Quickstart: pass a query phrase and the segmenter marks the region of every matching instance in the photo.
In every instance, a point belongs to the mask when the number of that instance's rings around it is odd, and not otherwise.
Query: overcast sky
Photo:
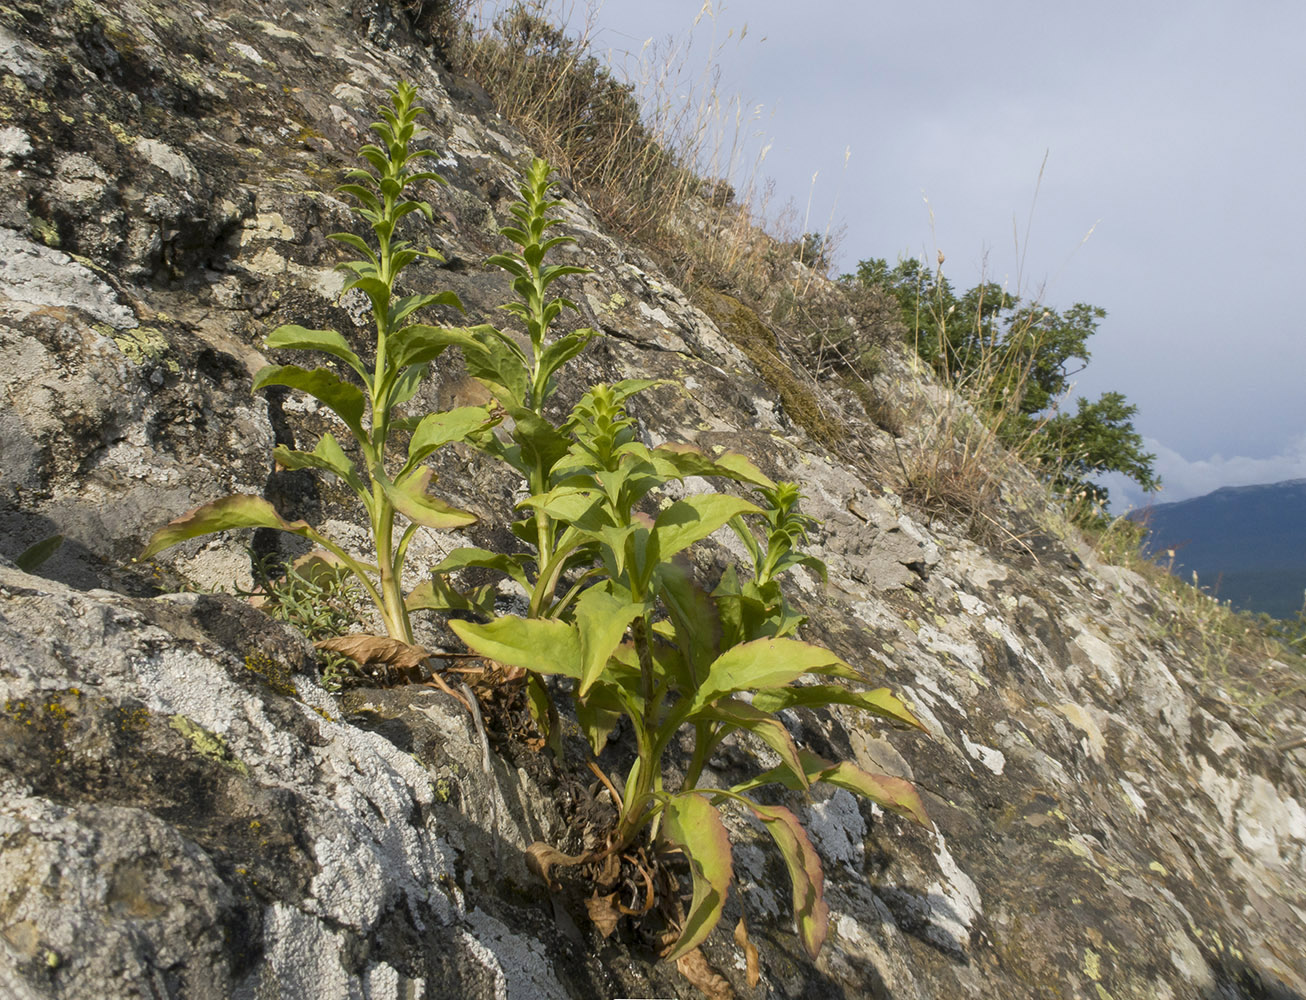
[[[846,227],[837,262],[848,271],[862,258],[947,254],[945,273],[959,290],[990,279],[1060,310],[1081,300],[1107,309],[1077,390],[1088,397],[1116,389],[1140,408],[1135,419],[1166,485],[1159,501],[1178,500],[1224,486],[1306,477],[1306,250],[1306,2],[1167,3],[928,2],[873,4],[860,0],[736,0],[705,5],[702,0],[606,0],[594,15],[594,47],[619,61],[651,39],[665,52],[668,38],[695,38],[687,64],[691,80],[714,50],[721,70],[718,90],[764,110],[746,127],[771,143],[760,171],[776,183],[771,209],[791,200],[807,230]],[[586,19],[583,4],[569,15],[577,25]]]

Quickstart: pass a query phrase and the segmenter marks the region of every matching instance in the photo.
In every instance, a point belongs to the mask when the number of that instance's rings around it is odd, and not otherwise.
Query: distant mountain
[[[1174,550],[1174,572],[1187,578],[1195,570],[1202,586],[1239,609],[1264,612],[1279,618],[1293,617],[1301,610],[1306,582],[1306,478],[1270,484],[1223,488],[1201,497],[1145,508],[1128,515],[1150,527],[1144,550],[1165,564],[1167,550]]]

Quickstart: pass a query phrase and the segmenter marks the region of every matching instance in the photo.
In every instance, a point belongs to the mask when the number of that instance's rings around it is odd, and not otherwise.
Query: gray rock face
[[[382,5],[237,4],[27,3],[0,7],[0,350],[0,558],[58,532],[66,543],[34,576],[0,565],[0,994],[13,997],[500,998],[698,995],[657,953],[653,932],[631,921],[605,940],[584,919],[582,884],[554,896],[525,869],[523,847],[539,839],[576,851],[612,816],[579,757],[558,764],[510,729],[492,732],[490,762],[465,710],[429,686],[326,693],[304,640],[235,598],[159,591],[249,584],[250,553],[299,554],[286,539],[219,537],[178,546],[147,567],[130,561],[153,529],[194,505],[231,492],[251,492],[361,545],[361,514],[336,484],[272,467],[273,445],[310,446],[334,418],[292,394],[249,393],[267,332],[284,321],[338,329],[363,353],[370,339],[362,302],[345,295],[328,234],[354,224],[332,189],[396,78],[419,85],[449,187],[430,191],[437,224],[419,234],[451,262],[413,268],[413,287],[457,290],[474,321],[498,321],[508,282],[482,269],[530,152],[497,116],[454,98],[462,90]],[[827,385],[808,386],[857,446],[835,455],[802,432],[793,386],[780,393],[728,332],[573,198],[562,206],[571,260],[594,271],[568,280],[585,322],[607,334],[569,368],[561,396],[573,401],[591,381],[637,375],[667,379],[634,405],[647,438],[730,446],[805,488],[829,582],[795,573],[792,597],[812,619],[806,632],[905,697],[931,732],[905,735],[853,713],[787,712],[786,725],[811,749],[915,780],[939,829],[932,835],[840,793],[789,797],[824,856],[832,933],[814,962],[795,940],[785,867],[759,831],[732,817],[738,887],[704,953],[740,997],[1016,997],[1199,1000],[1306,997],[1306,751],[1273,748],[1306,728],[1300,697],[1280,698],[1251,711],[1230,698],[1219,661],[1200,661],[1190,640],[1165,628],[1167,600],[1133,572],[1102,563],[1078,540],[1060,541],[1027,484],[1010,486],[1037,515],[1011,514],[1024,548],[987,549],[902,504],[873,461],[891,440]],[[477,455],[446,448],[435,460],[444,496],[482,516],[472,539],[501,547],[517,483]],[[455,354],[442,356],[413,406],[449,406],[475,391]],[[730,933],[742,905],[761,955],[761,982],[750,988]],[[413,542],[414,574],[463,540],[432,532]],[[694,553],[706,581],[739,555],[724,536]],[[890,356],[882,369],[906,396],[926,391]],[[716,763],[726,777],[759,751],[729,744]]]

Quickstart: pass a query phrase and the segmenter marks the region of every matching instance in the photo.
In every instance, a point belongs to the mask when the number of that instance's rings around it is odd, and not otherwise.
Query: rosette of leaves
[[[903,779],[866,772],[847,762],[829,762],[799,748],[776,714],[785,709],[851,705],[905,726],[921,726],[905,705],[884,688],[865,692],[837,682],[863,680],[859,672],[831,651],[791,637],[802,620],[778,594],[777,576],[796,565],[825,569],[797,548],[815,522],[798,512],[798,488],[772,482],[745,457],[729,454],[711,457],[687,445],[650,448],[639,441],[624,402],[651,383],[633,380],[594,387],[577,404],[563,429],[571,437],[567,452],[553,463],[554,486],[522,502],[528,510],[545,513],[558,530],[553,560],[583,552],[594,564],[542,617],[501,616],[485,624],[456,620],[449,624],[475,653],[538,675],[559,675],[572,681],[579,721],[597,755],[621,716],[629,718],[637,751],[621,789],[617,824],[604,850],[568,860],[572,864],[620,852],[648,829],[662,845],[685,854],[691,874],[693,898],[669,959],[679,959],[697,947],[720,920],[732,876],[730,840],[720,811],[730,803],[755,817],[776,842],[791,876],[795,917],[804,946],[815,956],[825,938],[827,919],[821,862],[795,813],[783,806],[763,804],[747,793],[772,782],[803,791],[822,781],[849,790],[926,826],[930,823],[917,790]],[[711,596],[698,587],[677,556],[727,523],[733,525],[753,557],[753,577],[742,586],[734,574]],[[724,739],[740,731],[754,735],[779,756],[779,766],[729,787],[701,786],[705,766]],[[757,487],[766,507],[729,494],[699,493],[674,501],[652,516],[640,510],[650,491],[691,475],[730,478]],[[674,789],[666,785],[664,757],[688,727],[694,747],[685,778]],[[759,541],[739,519],[760,516],[767,532]],[[820,681],[798,684],[806,674]]]
[[[350,170],[339,190],[355,200],[354,212],[371,226],[374,244],[348,231],[330,235],[361,255],[337,266],[350,274],[344,291],[356,289],[368,298],[376,330],[375,361],[368,365],[339,332],[283,324],[266,337],[267,348],[318,352],[345,366],[304,368],[294,364],[265,366],[254,378],[253,390],[276,385],[307,392],[337,415],[351,436],[356,456],[351,457],[333,433],[325,433],[311,452],[278,446],[273,456],[282,469],[321,469],[346,483],[367,510],[376,562],[364,562],[306,522],[284,520],[269,502],[252,494],[225,497],[194,509],[153,534],[141,559],[184,540],[233,528],[266,527],[302,535],[334,555],[353,574],[380,612],[390,638],[411,645],[413,636],[400,581],[408,546],[417,528],[455,529],[475,522],[473,514],[453,507],[427,492],[433,473],[423,462],[440,447],[484,432],[500,418],[487,407],[464,407],[414,418],[400,418],[395,411],[414,396],[432,361],[451,345],[475,346],[477,342],[466,329],[438,327],[412,321],[417,310],[438,304],[463,308],[454,292],[398,294],[395,286],[402,271],[420,257],[442,259],[433,249],[420,250],[395,234],[400,221],[413,212],[432,219],[431,205],[408,196],[409,189],[425,180],[444,184],[438,173],[417,169],[422,158],[436,155],[434,150],[410,147],[426,134],[416,119],[425,110],[416,104],[416,89],[402,82],[390,94],[391,106],[380,108],[381,121],[370,124],[380,141],[359,150],[366,166]],[[397,431],[411,432],[405,455],[391,456]],[[400,533],[397,518],[401,513],[409,522]]]

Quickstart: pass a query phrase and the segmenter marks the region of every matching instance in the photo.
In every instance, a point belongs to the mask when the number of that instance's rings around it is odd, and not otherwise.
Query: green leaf
[[[473,652],[506,665],[515,666],[540,674],[559,674],[579,680],[582,672],[582,658],[580,637],[576,629],[567,623],[552,619],[527,619],[514,616],[503,616],[485,625],[452,619],[448,625]]]
[[[809,954],[814,958],[819,952],[828,930],[829,909],[823,898],[823,872],[819,857],[797,817],[788,809],[778,806],[765,806],[742,797],[737,798],[750,808],[766,828],[777,845],[788,869],[792,884],[794,913],[801,939]]]
[[[289,449],[284,446],[277,446],[274,450],[274,459],[281,468],[289,470],[313,468],[329,472],[344,480],[364,501],[371,508],[371,495],[358,473],[354,464],[345,453],[334,436],[327,432],[319,441],[313,452],[309,453]]]
[[[368,377],[367,371],[358,356],[339,333],[333,330],[315,330],[296,325],[282,325],[267,336],[265,346],[270,349],[319,350],[338,358],[346,363],[366,381]]]
[[[477,333],[475,346],[462,348],[469,375],[480,380],[487,385],[503,405],[510,410],[524,407],[530,387],[530,372],[521,350],[514,343],[508,342],[493,328],[473,328]]]
[[[253,495],[239,494],[222,498],[200,506],[175,519],[154,533],[138,558],[144,560],[177,543],[200,536],[235,528],[260,527],[277,529],[316,539],[319,535],[304,521],[286,522],[269,502]]]
[[[445,577],[436,576],[419,584],[410,592],[404,603],[407,610],[463,611],[476,613],[489,617],[493,615],[496,593],[495,588],[490,584],[475,588],[468,592],[462,592],[452,587]]]
[[[583,697],[603,672],[614,651],[622,642],[627,626],[645,610],[644,604],[632,602],[629,594],[613,593],[608,587],[598,586],[590,588],[581,594],[575,605],[575,619],[581,646],[582,670],[578,694]]]
[[[341,418],[358,440],[363,441],[368,439],[362,425],[362,420],[366,406],[366,398],[361,390],[352,384],[344,381],[328,370],[323,368],[308,370],[295,365],[267,365],[256,374],[253,385],[254,392],[269,385],[280,385],[306,392],[326,405]]]
[[[56,534],[39,541],[27,548],[15,558],[14,562],[18,569],[26,573],[32,573],[52,556],[62,544],[64,540],[64,535]]]
[[[391,364],[397,370],[402,370],[409,365],[424,364],[435,359],[448,347],[455,346],[476,348],[476,341],[466,328],[435,327],[422,324],[412,324],[403,327],[391,334],[387,343],[387,351]]]
[[[726,452],[711,458],[695,445],[684,443],[665,443],[654,449],[653,458],[660,470],[665,469],[664,474],[681,478],[693,475],[702,476],[718,476],[748,483],[753,485],[774,486],[773,482],[748,459],[735,453]]]
[[[530,584],[524,568],[525,563],[533,561],[533,557],[525,554],[506,554],[475,547],[460,547],[452,552],[439,564],[430,571],[434,575],[444,575],[466,568],[484,568],[497,570],[504,573],[529,591]]]
[[[785,726],[771,714],[737,699],[725,698],[690,716],[689,719],[705,718],[753,733],[774,750],[805,787],[807,782],[797,747]]]
[[[697,541],[711,534],[735,516],[745,513],[758,513],[761,509],[749,501],[723,494],[695,494],[673,503],[660,513],[655,522],[653,532],[659,558],[665,560]]]
[[[768,712],[776,712],[793,707],[821,708],[834,704],[842,704],[864,709],[882,717],[928,731],[903,703],[886,687],[868,691],[853,690],[835,685],[809,685],[787,687],[758,691],[753,699],[754,706]]]
[[[437,304],[451,306],[463,311],[463,306],[457,294],[451,291],[446,291],[439,293],[413,294],[402,297],[392,304],[389,320],[392,327],[398,324],[417,309]]]
[[[498,422],[484,406],[468,406],[430,414],[423,418],[415,430],[409,444],[406,469],[416,465],[441,447],[452,442],[465,440],[472,434],[492,426]]]
[[[856,672],[832,652],[821,647],[791,639],[779,638],[763,638],[740,644],[727,650],[712,663],[694,699],[692,711],[696,711],[724,695],[737,691],[780,687],[809,672],[821,673],[857,679]]]
[[[576,700],[577,722],[585,733],[593,753],[597,756],[602,752],[608,737],[622,715],[626,713],[626,707],[615,685],[599,683],[593,685],[586,696]]]
[[[375,476],[394,508],[416,523],[439,530],[448,530],[469,525],[478,520],[474,514],[451,506],[426,492],[434,473],[429,467],[421,467],[418,471],[399,484],[392,483],[383,474]]]
[[[397,407],[409,401],[416,393],[429,372],[429,364],[411,366],[404,370],[395,381],[390,396],[390,407]],[[389,424],[392,430],[399,429],[396,425],[396,420],[392,418]]]
[[[567,362],[581,353],[590,340],[599,335],[595,330],[583,329],[559,337],[546,347],[540,357],[539,368],[545,381]]]
[[[682,850],[689,862],[693,886],[693,895],[680,937],[667,957],[667,961],[675,961],[702,943],[721,918],[730,883],[733,877],[731,847],[728,833],[717,810],[700,794],[689,792],[672,797],[664,808],[662,834],[666,841]]]

